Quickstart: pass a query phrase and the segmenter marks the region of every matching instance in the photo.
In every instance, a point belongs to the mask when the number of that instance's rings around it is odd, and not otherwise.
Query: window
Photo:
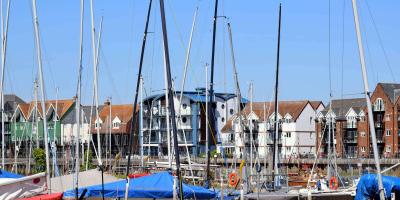
[[[234,110],[233,109],[229,109],[231,110],[229,111],[232,116],[234,114]]]
[[[225,118],[223,116],[221,119],[222,122],[225,122]]]
[[[364,132],[362,132],[360,133],[361,137],[365,137],[366,135],[366,133]]]
[[[360,121],[363,122],[365,121],[365,116],[360,116]]]
[[[287,132],[286,135],[286,137],[290,138],[291,136],[291,132]]]
[[[225,107],[225,105],[223,103],[221,106],[221,109],[224,109]]]
[[[187,122],[187,118],[185,117],[183,117],[182,120],[183,123],[186,123]]]
[[[391,152],[391,146],[387,146],[386,148],[386,152]]]
[[[119,128],[120,126],[120,122],[113,122],[113,128]]]
[[[361,152],[365,152],[366,150],[364,146],[361,147]]]
[[[384,102],[383,99],[379,98],[377,98],[374,104],[374,111],[383,111],[385,110],[384,106]]]
[[[183,103],[185,104],[182,104],[182,108],[185,109],[187,108],[187,104]]]
[[[387,129],[386,132],[386,136],[390,136],[391,134],[391,133],[390,129]]]
[[[97,122],[95,124],[95,128],[99,129],[101,127],[101,123]]]

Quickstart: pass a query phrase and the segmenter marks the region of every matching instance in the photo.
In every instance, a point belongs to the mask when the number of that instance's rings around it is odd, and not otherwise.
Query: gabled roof
[[[359,113],[365,106],[366,108],[366,102],[365,98],[354,98],[350,99],[338,99],[332,100],[332,110],[335,114],[337,118],[341,119],[343,118],[344,119],[346,114],[349,110],[351,108],[357,113]],[[329,110],[331,105],[329,103],[322,112],[325,116]]]
[[[133,105],[131,104],[122,104],[118,105],[111,105],[111,121],[117,117],[121,120],[120,128],[118,129],[112,129],[112,133],[128,133],[132,117],[133,111]],[[103,123],[101,124],[100,133],[109,133],[110,122],[110,105],[104,105],[101,110],[100,109],[99,116],[100,118]],[[94,122],[96,121],[96,117],[94,117],[92,127],[92,132],[96,133],[96,129],[94,129]],[[140,111],[139,110],[139,106],[136,106],[136,112]]]
[[[280,116],[285,116],[286,114],[290,114],[295,122],[304,109],[310,102],[307,100],[301,100],[299,101],[279,101],[278,108],[278,112]],[[266,121],[275,111],[274,106],[274,102],[253,102],[253,112],[259,117],[260,121]],[[226,124],[221,130],[221,132],[227,132],[231,130],[232,130],[232,124],[233,120],[237,117],[237,113],[228,120]],[[245,107],[242,111],[243,115],[247,117],[250,112],[250,103],[247,103]]]
[[[57,108],[57,116],[61,119],[74,104],[74,100],[72,99],[67,99],[63,100],[49,100],[45,102],[46,115],[52,106],[55,111],[55,108]],[[36,102],[38,105],[38,112],[41,118],[43,115],[42,107],[40,101],[31,101],[33,102],[26,103],[22,103],[18,104],[18,106],[26,119],[29,119],[35,109]]]
[[[310,103],[314,110],[317,110],[320,105],[321,105],[325,106],[324,105],[322,101],[310,101]]]
[[[378,85],[382,86],[384,92],[393,104],[395,101],[400,96],[400,84],[396,83],[378,83]],[[395,91],[396,89],[396,93]],[[399,91],[397,91],[398,89]]]

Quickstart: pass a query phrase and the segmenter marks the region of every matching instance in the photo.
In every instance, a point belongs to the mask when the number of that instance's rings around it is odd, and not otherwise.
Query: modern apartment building
[[[205,88],[197,88],[196,91],[187,91],[183,92],[182,102],[179,102],[179,98],[180,92],[176,92],[174,96],[174,106],[177,118],[181,115],[181,119],[177,121],[179,150],[186,155],[186,149],[187,147],[191,155],[197,156],[205,153],[206,131],[206,102],[209,99],[205,97]],[[149,96],[143,102],[143,139],[144,155],[159,156],[166,156],[168,153],[167,131],[168,127],[167,120],[167,112],[169,113],[166,102],[165,93]],[[209,125],[212,137],[210,139],[211,146],[219,147],[221,142],[220,131],[230,117],[237,112],[235,105],[237,99],[234,94],[224,93],[215,93],[214,104],[212,105],[215,109],[214,116],[209,116]],[[173,128],[170,125],[170,130]]]

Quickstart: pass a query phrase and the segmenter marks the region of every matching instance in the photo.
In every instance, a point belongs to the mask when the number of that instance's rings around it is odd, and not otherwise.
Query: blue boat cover
[[[379,200],[379,194],[378,183],[376,174],[366,174],[361,177],[357,187],[355,200],[361,200],[374,199]],[[384,187],[385,192],[385,196],[386,200],[391,198],[391,193],[395,193],[396,197],[400,197],[400,178],[389,176],[382,176],[383,187]]]
[[[152,198],[156,199],[167,198],[173,198],[173,183],[174,177],[168,172],[162,172],[155,174],[151,175],[134,179],[130,179],[130,182],[128,194],[128,198]],[[201,187],[189,185],[183,183],[183,194],[185,199],[191,198],[198,199],[211,199],[216,197],[216,193],[210,190]],[[125,194],[126,180],[121,180],[115,182],[104,184],[104,197],[109,198],[124,198]],[[84,188],[79,188],[79,196],[83,190],[87,188],[87,192],[85,195],[86,198],[91,197],[102,197],[102,185],[91,186]],[[64,193],[64,197],[75,197],[75,190],[70,190],[65,192]]]
[[[24,176],[17,174],[16,174],[0,169],[0,178],[20,178]]]

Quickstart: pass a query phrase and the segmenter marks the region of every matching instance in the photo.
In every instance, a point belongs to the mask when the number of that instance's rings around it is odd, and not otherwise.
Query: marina
[[[389,62],[390,57],[396,65],[396,43],[386,41],[395,29],[381,33],[378,22],[387,25],[393,10],[385,4],[353,0],[310,2],[295,2],[283,1],[242,3],[221,0],[177,2],[170,0],[153,0],[111,3],[98,0],[81,0],[73,2],[42,2],[30,0],[29,6],[10,0],[0,0],[1,75],[0,88],[1,133],[0,200],[96,200],[133,199],[310,200],[374,200],[397,199],[400,193],[400,84],[396,79],[400,71]],[[32,27],[20,26],[28,18]],[[371,42],[371,31],[377,39]],[[382,7],[390,11],[382,12]],[[375,9],[379,17],[374,16]]]

